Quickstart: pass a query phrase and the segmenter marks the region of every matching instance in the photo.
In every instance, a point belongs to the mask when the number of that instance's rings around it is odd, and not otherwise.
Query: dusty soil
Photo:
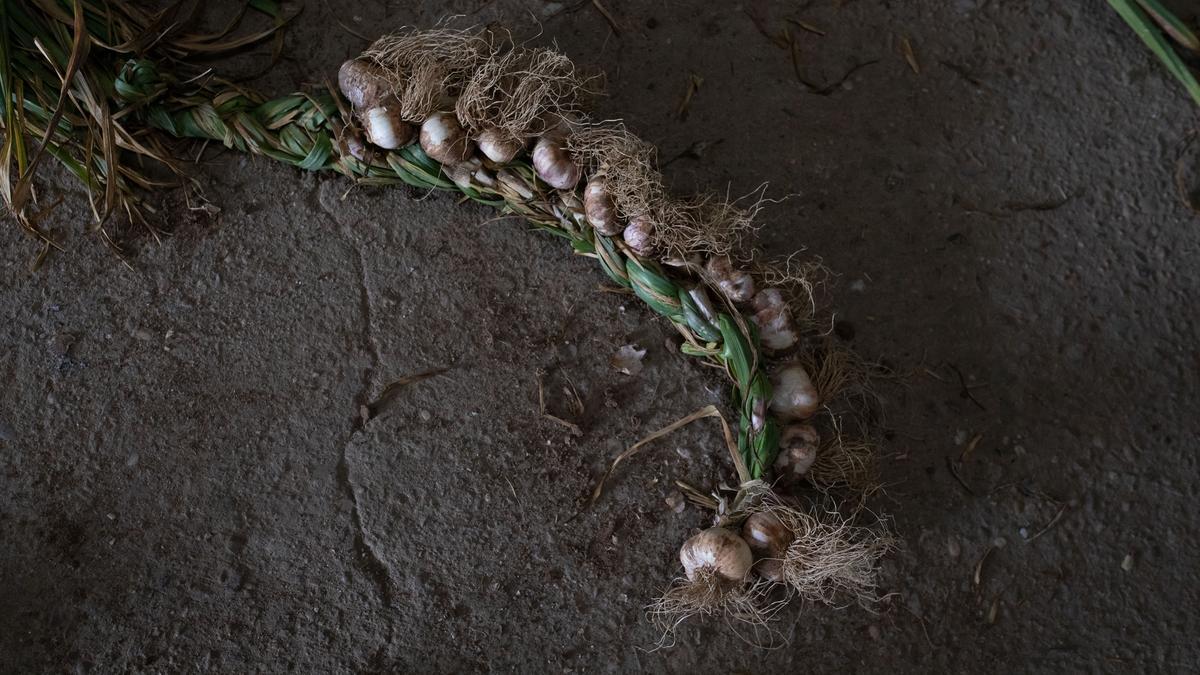
[[[673,649],[649,652],[658,637],[640,610],[676,571],[676,547],[705,516],[666,508],[675,478],[711,486],[732,475],[714,427],[685,429],[636,461],[595,508],[581,506],[606,461],[643,434],[723,396],[718,378],[668,349],[669,326],[629,299],[600,292],[601,271],[548,238],[449,196],[350,188],[349,182],[223,153],[194,168],[218,215],[188,210],[178,194],[165,196],[163,217],[176,234],[160,244],[141,239],[128,269],[88,234],[85,196],[65,181],[43,189],[68,196],[53,225],[79,234],[37,274],[27,270],[35,249],[12,227],[0,228],[0,372],[9,384],[0,391],[0,672],[790,671],[1182,671],[1200,661],[1196,537],[1200,266],[1200,224],[1174,190],[1175,157],[1197,111],[1108,7],[1007,1],[746,3],[604,1],[623,29],[615,36],[591,2],[373,2],[346,9],[311,0],[287,34],[288,58],[259,85],[276,92],[329,75],[370,36],[456,12],[532,34],[610,75],[601,113],[622,118],[672,160],[698,141],[720,141],[699,159],[684,155],[666,166],[675,186],[747,192],[764,180],[788,200],[764,213],[762,241],[769,254],[819,256],[835,271],[841,336],[903,376],[881,385],[887,401],[886,494],[876,500],[907,544],[885,564],[881,612],[796,606],[780,621],[789,646],[756,652],[719,624],[688,624]],[[557,414],[569,415],[562,388],[574,385],[585,404],[580,438],[536,414],[539,370]],[[868,61],[825,95],[798,83],[790,56],[759,33],[752,15],[774,32],[790,25],[800,43],[799,68],[819,88]],[[400,377],[440,366],[449,372],[405,388],[360,429],[359,408]],[[647,347],[646,371],[632,379],[609,368],[611,354],[628,342]],[[692,72],[704,79],[683,121],[674,113]],[[907,38],[920,72],[902,56]],[[788,16],[826,31],[803,32]]]

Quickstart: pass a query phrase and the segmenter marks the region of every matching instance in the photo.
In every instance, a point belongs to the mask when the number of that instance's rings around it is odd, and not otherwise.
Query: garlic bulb
[[[562,190],[568,190],[573,189],[580,179],[582,172],[580,166],[574,161],[565,147],[563,134],[557,131],[546,134],[539,139],[533,151],[533,166],[538,176],[552,187]]]
[[[819,446],[819,434],[811,424],[795,424],[784,427],[780,439],[780,452],[774,465],[775,472],[782,477],[792,477],[797,478],[806,474],[816,460]]]
[[[794,327],[790,310],[782,294],[778,289],[770,288],[759,292],[754,296],[753,305],[755,312],[752,319],[759,329],[762,343],[769,348],[775,350],[784,350],[790,348],[798,341],[799,337]]]
[[[361,135],[354,127],[346,126],[338,139],[338,144],[339,152],[343,155],[348,155],[364,162],[367,154],[367,148]]]
[[[654,226],[652,220],[645,216],[637,216],[631,219],[623,231],[622,236],[628,247],[640,256],[645,256],[651,253],[653,249]]]
[[[624,228],[617,214],[615,202],[609,192],[603,179],[594,178],[586,184],[583,196],[585,215],[590,225],[599,233],[608,236],[613,236],[621,233]]]
[[[780,583],[784,581],[784,567],[783,560],[776,558],[762,558],[754,566],[754,572],[764,579],[771,582]]]
[[[524,142],[514,139],[493,128],[483,130],[478,136],[477,141],[480,150],[489,160],[501,164],[511,162],[524,148]]]
[[[726,256],[714,256],[706,262],[705,270],[709,278],[730,301],[740,303],[751,300],[755,292],[754,282],[750,274],[742,270],[733,269],[732,261]]]
[[[744,522],[742,528],[742,537],[756,557],[778,558],[782,557],[795,538],[794,533],[773,513],[766,511],[761,511],[752,514]]]
[[[388,102],[383,104],[368,108],[359,115],[368,140],[378,147],[389,150],[398,149],[411,143],[415,135],[415,127],[401,119],[399,113],[400,105],[393,97],[388,97]]]
[[[699,576],[713,575],[725,580],[739,582],[745,579],[753,563],[753,556],[746,542],[739,536],[730,530],[719,527],[713,527],[699,533],[686,541],[680,552],[680,559],[689,580],[695,580]]]
[[[445,113],[434,113],[421,125],[420,144],[423,151],[430,157],[443,165],[452,164],[466,160],[472,154],[473,145],[453,114]]]
[[[793,362],[785,365],[772,374],[771,378],[773,387],[770,410],[783,419],[806,419],[814,415],[820,405],[819,393],[804,367],[798,363]]]
[[[351,59],[343,63],[338,72],[338,82],[340,91],[350,102],[354,108],[360,110],[372,107],[391,91],[391,87],[381,68],[369,62]]]

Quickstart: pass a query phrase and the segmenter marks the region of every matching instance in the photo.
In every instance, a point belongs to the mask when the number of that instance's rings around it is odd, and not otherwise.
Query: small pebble
[[[961,554],[961,546],[957,538],[951,537],[947,543],[947,551],[950,557],[957,559]]]
[[[968,431],[961,429],[956,431],[954,438],[954,445],[961,445],[965,443],[967,439],[968,435]]]
[[[996,537],[993,542],[993,546],[998,549],[1004,548],[1008,543],[1006,538],[1002,537]]]
[[[1124,558],[1121,564],[1121,569],[1126,572],[1131,572],[1134,568],[1135,564],[1135,560],[1133,554],[1127,554]]]
[[[1017,444],[1013,448],[1013,452],[1018,456],[1022,456],[1026,454],[1026,448],[1022,445]]]
[[[431,418],[431,413],[427,410],[419,410],[419,416],[422,421],[428,422]]]
[[[682,513],[686,507],[686,500],[679,492],[672,492],[664,501],[673,513]]]

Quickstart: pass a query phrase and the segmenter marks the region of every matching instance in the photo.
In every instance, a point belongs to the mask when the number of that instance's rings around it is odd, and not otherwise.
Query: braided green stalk
[[[684,353],[708,359],[726,369],[733,381],[742,429],[737,442],[747,475],[739,476],[744,481],[763,477],[778,452],[778,425],[764,413],[772,391],[764,370],[757,335],[751,323],[734,310],[715,312],[699,281],[688,279],[634,253],[619,239],[598,234],[586,221],[579,192],[556,191],[543,184],[528,163],[518,160],[500,167],[491,166],[483,181],[475,174],[454,180],[415,143],[395,151],[377,151],[362,160],[338,151],[338,139],[344,128],[341,103],[329,94],[294,94],[270,100],[231,85],[209,84],[183,95],[167,95],[171,88],[149,60],[128,61],[118,78],[116,89],[127,104],[136,108],[148,124],[178,137],[216,140],[235,150],[264,155],[306,170],[333,170],[370,185],[404,183],[422,189],[458,190],[471,199],[523,217],[541,229],[568,240],[575,252],[595,258],[612,281],[630,290],[656,312],[673,322],[685,338]]]

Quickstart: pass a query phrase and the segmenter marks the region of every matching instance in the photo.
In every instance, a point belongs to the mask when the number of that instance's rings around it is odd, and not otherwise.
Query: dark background
[[[256,85],[277,93],[327,77],[380,32],[463,13],[465,22],[498,22],[608,74],[610,95],[598,102],[600,117],[619,117],[671,160],[699,141],[719,141],[701,157],[672,160],[665,170],[675,187],[742,194],[769,180],[771,194],[791,197],[762,213],[761,243],[769,254],[817,257],[837,273],[832,286],[856,350],[899,374],[880,386],[887,400],[886,492],[871,505],[892,517],[906,547],[885,562],[882,609],[793,607],[777,625],[791,643],[773,651],[754,650],[719,623],[688,623],[673,649],[650,652],[658,637],[640,611],[677,571],[676,549],[704,514],[667,508],[675,478],[710,486],[732,475],[714,427],[688,428],[634,461],[600,505],[578,514],[604,464],[637,438],[723,396],[720,379],[667,349],[671,328],[631,300],[600,292],[601,272],[526,226],[441,194],[413,200],[402,190],[364,189],[245,156],[212,153],[193,172],[218,214],[190,209],[181,192],[162,197],[160,218],[175,234],[160,244],[142,238],[129,269],[85,231],[89,214],[80,188],[48,173],[42,195],[67,194],[51,225],[78,234],[36,274],[27,270],[36,248],[13,226],[0,228],[0,472],[0,670],[5,672],[560,671],[744,672],[1182,671],[1197,664],[1196,464],[1200,223],[1175,189],[1176,160],[1198,116],[1187,96],[1106,4],[1005,1],[736,3],[604,0],[621,30],[616,35],[594,4],[519,0],[338,4],[313,0],[286,31],[285,60]],[[449,373],[407,388],[359,433],[357,409],[396,378],[443,365]],[[536,371],[542,370],[551,412],[567,415],[564,386],[575,386],[585,405],[582,438],[538,417]],[[799,43],[800,74],[820,88],[869,60],[825,95],[798,82],[790,55],[760,32],[753,16],[771,33],[790,27]],[[634,379],[611,371],[607,360],[626,343],[647,347],[646,370]],[[265,48],[216,65],[243,74],[265,65]],[[704,78],[684,120],[675,113],[691,74]],[[1196,150],[1182,164],[1189,186],[1200,187]],[[907,38],[920,72],[902,54]]]

